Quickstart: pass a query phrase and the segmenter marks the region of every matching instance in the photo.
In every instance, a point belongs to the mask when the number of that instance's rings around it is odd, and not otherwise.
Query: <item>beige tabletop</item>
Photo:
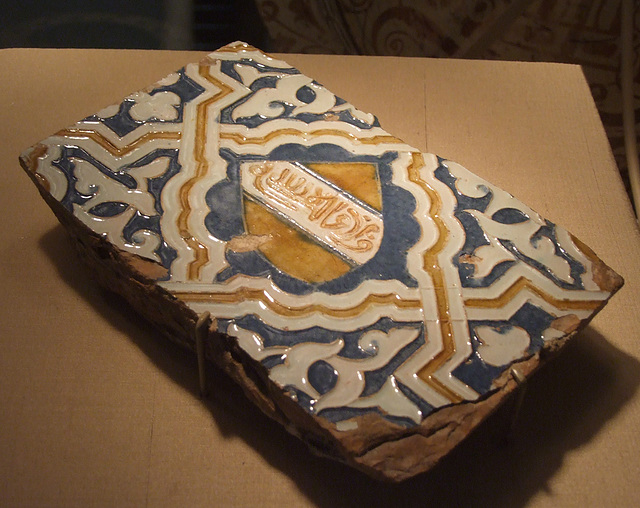
[[[165,340],[115,296],[94,286],[78,262],[65,233],[18,165],[17,155],[26,147],[200,57],[203,53],[94,50],[1,50],[0,167],[0,278],[4,291],[0,306],[0,506],[525,506],[635,506],[640,492],[640,297],[639,233],[581,68],[567,65],[395,58],[287,55],[283,58],[363,110],[377,115],[383,128],[418,148],[452,159],[508,191],[551,220],[570,230],[627,280],[624,288],[558,358],[531,379],[509,445],[503,444],[510,411],[502,408],[432,471],[399,485],[379,484],[346,467],[312,455],[305,446],[261,414],[225,376],[211,368],[212,394],[204,401],[198,397],[196,358]]]

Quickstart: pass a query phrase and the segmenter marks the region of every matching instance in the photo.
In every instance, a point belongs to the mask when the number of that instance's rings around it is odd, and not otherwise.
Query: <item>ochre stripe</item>
[[[254,47],[250,45],[245,43],[240,42],[235,44],[233,43],[218,49],[216,52],[223,53],[237,53],[243,50],[248,51],[260,51]]]
[[[199,74],[219,89],[216,94],[197,106],[196,127],[194,155],[197,164],[195,173],[181,188],[179,194],[181,209],[177,222],[180,234],[190,249],[194,251],[194,258],[187,267],[187,276],[189,280],[195,280],[199,278],[201,268],[209,261],[208,248],[200,242],[190,233],[188,223],[192,210],[189,198],[189,194],[196,183],[207,174],[209,166],[205,154],[205,150],[207,139],[208,110],[210,105],[232,93],[233,89],[210,74],[208,65],[200,65]]]
[[[465,299],[465,305],[469,307],[482,308],[502,308],[518,295],[523,290],[528,290],[559,310],[594,310],[598,308],[602,305],[603,301],[586,301],[564,300],[558,299],[545,292],[524,277],[520,277],[498,297],[489,299],[477,298]]]
[[[403,309],[421,309],[421,300],[402,299],[394,294],[371,294],[359,304],[350,308],[333,308],[318,304],[311,304],[300,307],[292,307],[283,305],[275,300],[265,291],[247,288],[242,288],[233,293],[193,292],[171,292],[174,296],[188,302],[231,304],[236,304],[246,301],[258,301],[277,314],[289,317],[303,317],[315,313],[319,313],[333,317],[342,318],[357,316],[373,305],[391,305]]]
[[[442,205],[441,199],[437,192],[420,177],[419,169],[424,167],[424,160],[421,154],[413,153],[413,160],[408,169],[409,179],[420,186],[427,194],[431,202],[429,212],[430,217],[434,220],[439,233],[438,239],[433,247],[424,253],[424,268],[432,278],[434,285],[434,291],[440,319],[440,330],[442,339],[443,349],[417,372],[418,377],[431,387],[454,403],[461,402],[463,398],[436,378],[434,374],[445,362],[455,354],[456,350],[451,321],[448,318],[449,303],[446,289],[447,285],[442,271],[439,265],[438,256],[444,248],[449,237],[449,231],[440,216]]]
[[[22,159],[27,165],[28,170],[32,172],[39,183],[48,192],[52,191],[50,183],[43,175],[38,172],[39,160],[47,154],[48,150],[47,146],[39,143],[27,154],[26,160]]]
[[[573,234],[569,233],[570,237],[577,249],[583,253],[594,265],[600,264],[601,261],[593,250],[576,237]]]
[[[111,154],[115,156],[122,156],[131,152],[141,145],[146,143],[155,139],[174,140],[180,140],[182,133],[173,131],[163,132],[149,132],[141,136],[134,141],[122,147],[118,147],[100,133],[93,130],[83,129],[64,129],[55,134],[61,136],[79,139],[90,139],[106,150]]]
[[[358,137],[344,131],[335,129],[320,129],[308,132],[292,128],[286,128],[269,132],[269,133],[262,137],[257,137],[249,138],[237,132],[220,132],[220,138],[232,141],[241,145],[252,144],[263,145],[275,138],[287,135],[302,137],[306,139],[310,138],[314,138],[327,135],[347,138],[353,141],[368,145],[375,145],[383,143],[400,143],[404,144],[401,139],[388,135],[381,135],[370,137]]]

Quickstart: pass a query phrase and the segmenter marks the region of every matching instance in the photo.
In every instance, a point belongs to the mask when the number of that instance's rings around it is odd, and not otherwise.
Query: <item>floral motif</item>
[[[169,121],[177,119],[178,115],[178,111],[176,107],[180,104],[180,97],[172,92],[165,91],[163,92],[158,92],[152,95],[145,92],[137,92],[128,98],[136,103],[130,108],[130,114],[133,119],[139,121],[146,121],[151,119],[155,119],[163,121]]]

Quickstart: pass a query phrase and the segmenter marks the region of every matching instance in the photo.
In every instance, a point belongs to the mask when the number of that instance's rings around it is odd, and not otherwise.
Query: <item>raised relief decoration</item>
[[[242,187],[247,197],[261,204],[317,241],[335,252],[349,263],[360,265],[365,263],[373,257],[379,248],[383,233],[383,225],[382,214],[320,178],[299,164],[282,161],[260,163],[242,163],[241,168]]]
[[[144,274],[178,300],[157,296],[159,309],[184,304],[185,319],[210,312],[209,355],[241,383],[262,409],[322,451],[377,476],[399,480],[427,469],[471,430],[514,385],[509,374],[514,365],[528,373],[538,364],[541,351],[554,347],[588,321],[621,285],[621,279],[566,230],[543,218],[521,202],[453,162],[417,151],[383,130],[374,116],[364,113],[288,65],[242,43],[235,43],[58,133],[25,152],[21,159],[48,201],[118,249],[161,269]],[[187,325],[169,327],[171,337],[192,345]],[[451,425],[449,437],[439,438],[436,429]]]

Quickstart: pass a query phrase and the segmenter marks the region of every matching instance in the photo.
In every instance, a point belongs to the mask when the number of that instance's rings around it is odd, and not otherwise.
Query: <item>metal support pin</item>
[[[206,375],[205,352],[204,346],[205,344],[205,340],[208,335],[208,323],[210,316],[210,311],[206,311],[200,315],[196,324],[194,332],[195,336],[196,349],[198,366],[199,382],[200,395],[203,399],[207,395],[206,384]]]
[[[513,408],[512,412],[511,419],[506,438],[506,442],[510,442],[514,433],[517,419],[521,409],[526,392],[527,383],[527,379],[521,371],[514,367],[510,371],[511,376],[516,382],[519,388]]]

